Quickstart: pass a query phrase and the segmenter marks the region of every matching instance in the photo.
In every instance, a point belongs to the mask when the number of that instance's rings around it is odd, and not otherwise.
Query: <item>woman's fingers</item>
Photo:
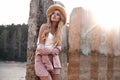
[[[42,55],[46,55],[50,54],[55,55],[59,54],[59,50],[55,48],[54,49],[44,48],[42,49],[37,49],[38,52]]]
[[[38,52],[42,55],[46,55],[46,51],[43,49],[37,49],[37,53]]]
[[[55,55],[59,54],[59,50],[57,49],[52,49],[51,54]]]

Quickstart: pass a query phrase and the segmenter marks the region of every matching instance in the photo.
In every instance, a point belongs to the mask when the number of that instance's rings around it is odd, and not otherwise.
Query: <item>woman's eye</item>
[[[57,12],[57,16],[60,16],[59,12],[58,14]]]
[[[60,13],[56,12],[53,12],[52,15],[54,15],[54,14],[58,16],[60,16]]]
[[[51,14],[56,14],[54,12]]]

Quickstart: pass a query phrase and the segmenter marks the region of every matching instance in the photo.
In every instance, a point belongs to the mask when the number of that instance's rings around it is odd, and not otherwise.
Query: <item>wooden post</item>
[[[68,70],[67,71],[68,67],[67,69],[68,56],[68,27],[64,27],[63,29],[62,42],[62,50],[60,54],[60,58],[62,67],[60,76],[60,80],[68,80],[67,72]]]
[[[87,22],[88,18],[86,18],[84,13],[83,9],[79,8],[74,8],[71,14],[70,19],[69,33],[68,37],[69,45],[69,57],[68,74],[68,80],[118,80],[120,79],[119,75],[120,75],[120,38],[120,28],[119,28],[116,30],[114,32],[112,28],[111,31],[108,31],[103,28],[99,25],[95,25],[97,26],[91,29],[90,28],[88,24],[88,22],[93,23],[94,23],[94,21],[92,22],[89,21]],[[84,34],[86,31],[90,32],[86,35],[89,35],[89,38],[84,36]],[[89,41],[90,41],[90,44],[86,42]],[[87,65],[87,70],[86,68]]]
[[[114,59],[113,46],[113,34],[112,30],[108,32],[107,33],[107,73],[106,77],[107,75],[107,80],[113,80],[113,76],[114,72],[113,68],[114,66],[113,67],[114,63]]]
[[[90,33],[87,31],[89,31],[92,26],[93,28],[94,23],[93,22],[91,13],[87,10],[84,9],[82,13],[82,20],[81,33],[80,31],[81,37],[81,42],[80,46],[81,50],[80,48],[81,52],[80,55],[80,80],[90,80],[90,55],[89,57],[90,51]]]
[[[81,15],[82,11],[82,8],[74,8],[71,14],[70,19],[69,33],[68,37],[69,41],[69,58],[68,73],[68,80],[79,80],[80,74],[79,76],[80,66],[80,39],[81,41],[80,36],[81,25],[82,13]],[[76,14],[77,12],[77,16]],[[79,21],[78,19],[79,17]]]
[[[91,44],[90,47],[91,45],[91,51],[90,55],[91,59],[91,69],[90,67],[91,71],[90,69],[91,73],[90,76],[90,80],[98,80],[98,71],[99,67],[98,69],[99,63],[99,51],[100,39],[100,35],[101,31],[100,26],[96,25],[97,27],[91,31],[91,36],[90,34],[91,38],[91,42],[90,40]]]
[[[114,71],[113,76],[113,80],[119,80],[120,78],[119,74],[120,76],[120,27],[116,27],[118,28],[114,30],[113,39],[113,49],[114,53],[115,57],[114,55],[113,69]]]

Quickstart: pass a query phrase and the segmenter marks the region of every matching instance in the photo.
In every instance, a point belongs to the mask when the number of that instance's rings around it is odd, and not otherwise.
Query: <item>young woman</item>
[[[47,18],[47,22],[46,24],[42,24],[40,28],[37,47],[36,49],[35,62],[35,70],[37,77],[38,75],[41,80],[59,80],[59,77],[61,66],[59,58],[59,54],[61,50],[61,44],[62,46],[61,42],[62,30],[63,27],[66,23],[66,13],[64,7],[60,6],[62,5],[56,4],[54,4],[50,6],[47,10],[46,14]]]

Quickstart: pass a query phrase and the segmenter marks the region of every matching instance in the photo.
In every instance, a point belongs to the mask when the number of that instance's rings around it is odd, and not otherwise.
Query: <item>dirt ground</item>
[[[0,61],[0,80],[25,80],[26,68],[25,69],[26,65],[26,62],[22,62],[8,61]]]
[[[24,62],[20,62],[8,61],[6,62],[0,61],[0,80],[25,80],[26,68],[26,62],[22,63]],[[112,79],[110,80],[120,80],[120,56],[116,57],[115,57],[111,60],[109,62],[109,66],[108,64],[108,60],[106,56],[100,55],[99,54],[98,64],[99,62],[98,67],[97,73],[98,77],[98,80],[107,80],[107,74],[112,73],[110,72],[114,72],[111,74]],[[90,79],[91,63],[90,64],[91,57],[89,56],[82,56],[81,54],[80,61],[80,80],[88,80]],[[111,69],[111,65],[112,63],[112,67]]]

